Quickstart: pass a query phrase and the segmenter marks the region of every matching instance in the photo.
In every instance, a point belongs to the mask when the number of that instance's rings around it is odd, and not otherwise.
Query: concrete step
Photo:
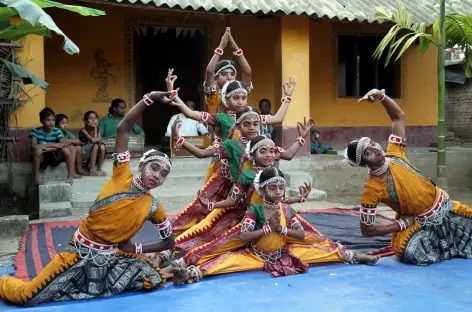
[[[39,202],[42,203],[69,201],[71,200],[71,185],[67,183],[63,182],[49,181],[49,183],[45,185],[39,185]]]
[[[327,193],[324,191],[312,188],[312,189],[309,195],[306,200],[309,201],[327,201]],[[293,188],[289,187],[287,190],[288,196],[297,196],[299,195],[299,191],[298,188]]]
[[[168,191],[174,193],[172,194],[180,193],[179,189],[183,187],[187,188],[189,187],[199,190],[204,184],[206,176],[206,172],[200,171],[190,171],[186,172],[178,171],[176,172],[171,172],[167,178],[163,186],[159,187],[158,189],[168,190]],[[71,190],[72,194],[79,193],[98,193],[106,182],[109,180],[110,176],[96,177],[92,177],[88,176],[81,179],[74,180]]]
[[[166,212],[171,214],[175,214],[181,211],[189,204],[194,200],[198,192],[199,188],[192,189],[188,188],[181,188],[177,193],[174,191],[170,191],[165,188],[161,189],[156,189],[151,191],[151,194],[156,198],[165,206]],[[88,192],[84,193],[73,193],[72,198],[71,204],[74,209],[81,209],[85,208],[87,209],[91,207],[98,195],[98,192]]]
[[[179,158],[177,159],[171,159],[172,163],[171,175],[178,172],[182,172],[197,171],[203,173],[205,176],[210,163],[212,159],[185,158]],[[65,181],[67,177],[67,169],[65,163],[61,163],[60,165],[55,168],[48,168],[40,174],[42,178],[51,181]],[[102,168],[104,172],[106,172],[107,176],[110,176],[112,172],[113,161],[110,159],[106,159],[104,163]],[[139,162],[139,159],[132,159],[130,163],[131,170],[136,174],[138,166]]]
[[[313,177],[311,173],[310,172],[300,171],[284,171],[285,178],[289,187],[296,188],[297,188],[304,185],[304,183],[312,183]]]
[[[51,218],[64,217],[71,216],[72,214],[72,206],[70,201],[64,201],[62,202],[61,202],[40,203],[39,213],[39,217],[40,219]]]

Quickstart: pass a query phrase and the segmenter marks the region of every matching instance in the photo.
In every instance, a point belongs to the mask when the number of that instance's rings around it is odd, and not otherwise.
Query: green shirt
[[[61,130],[65,139],[70,140],[75,139],[75,136],[70,132],[66,130],[62,130],[61,128]]]
[[[113,118],[112,114],[108,114],[108,115],[100,119],[99,126],[100,135],[103,137],[114,137],[116,134],[118,125],[124,117],[117,118]],[[132,130],[133,133],[144,137],[144,131],[136,124],[134,124]]]

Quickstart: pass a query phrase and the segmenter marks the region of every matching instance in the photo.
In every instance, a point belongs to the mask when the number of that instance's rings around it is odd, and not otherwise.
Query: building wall
[[[196,13],[176,13],[171,11],[134,9],[130,7],[104,6],[107,15],[102,17],[84,17],[65,11],[55,11],[52,16],[56,22],[71,39],[80,47],[81,51],[79,55],[69,56],[61,48],[61,38],[53,38],[45,43],[46,57],[46,79],[52,85],[47,95],[47,105],[56,111],[67,114],[71,120],[71,128],[83,127],[82,119],[83,113],[88,110],[95,110],[102,116],[106,113],[110,103],[94,103],[92,100],[97,89],[94,81],[90,76],[90,72],[95,65],[94,54],[99,49],[104,51],[106,59],[119,65],[110,71],[116,78],[116,83],[110,83],[108,89],[111,98],[123,98],[127,100],[125,68],[125,14],[146,18],[163,16],[180,17],[188,15],[210,18],[214,23],[211,52],[219,43],[226,24],[232,27],[232,33],[238,44],[243,50],[251,65],[255,89],[250,99],[252,105],[256,106],[260,98],[267,97],[274,102],[274,85],[272,77],[275,75],[273,46],[275,42],[275,19],[259,20],[251,16],[225,16]],[[224,58],[233,58],[229,44]],[[172,67],[179,71],[178,64],[168,64]],[[165,77],[157,77],[159,83],[163,82]]]
[[[38,100],[34,105],[26,105],[21,114],[18,123],[18,127],[29,127],[38,124],[37,113],[45,105],[69,116],[71,128],[83,127],[82,116],[86,110],[95,110],[102,116],[106,114],[109,103],[97,103],[92,100],[97,89],[96,83],[89,74],[95,66],[94,53],[98,50],[104,51],[106,59],[119,65],[109,71],[116,77],[116,83],[110,83],[107,90],[111,98],[130,98],[129,79],[126,75],[126,41],[130,39],[124,34],[126,16],[134,16],[144,20],[157,20],[163,17],[211,19],[213,25],[211,51],[216,47],[226,26],[231,26],[235,38],[251,65],[255,90],[250,97],[250,104],[256,106],[260,98],[268,98],[275,104],[274,109],[279,105],[281,84],[288,77],[281,77],[280,51],[281,27],[280,17],[258,19],[254,16],[220,15],[192,12],[180,12],[157,9],[142,9],[135,5],[127,6],[95,6],[106,11],[107,15],[100,17],[84,17],[64,10],[50,10],[50,14],[62,30],[81,48],[80,55],[67,55],[62,48],[62,37],[56,36],[45,41],[44,46],[45,80],[51,84],[44,103]],[[310,58],[309,62],[310,106],[309,111],[317,126],[326,129],[321,133],[322,139],[331,141],[336,140],[344,141],[358,135],[375,135],[382,126],[382,132],[388,133],[390,122],[383,108],[379,105],[367,103],[358,103],[356,98],[338,98],[336,90],[337,82],[335,77],[336,63],[334,62],[336,45],[333,39],[339,30],[347,31],[362,28],[362,32],[374,32],[385,31],[375,24],[357,24],[323,20],[312,20],[310,27]],[[436,53],[433,48],[421,57],[416,50],[408,51],[403,64],[403,98],[398,100],[407,116],[407,125],[416,129],[409,132],[414,134],[419,138],[428,138],[435,133],[437,118],[437,94]],[[41,54],[35,62],[41,63]],[[309,79],[306,75],[297,79]],[[233,57],[228,53],[224,57]],[[295,126],[292,122],[286,126]],[[298,96],[295,90],[294,97]],[[293,61],[297,61],[295,55]]]
[[[310,66],[311,80],[311,115],[317,125],[322,127],[327,126],[382,126],[391,124],[382,106],[374,107],[369,102],[357,103],[357,98],[340,98],[336,96],[337,82],[335,77],[337,52],[334,41],[337,31],[350,32],[376,32],[382,29],[380,25],[372,24],[367,27],[362,25],[361,31],[349,24],[328,20],[312,21],[311,26]],[[407,124],[412,126],[437,124],[437,112],[435,108],[437,104],[437,91],[436,50],[432,48],[423,57],[415,49],[411,49],[406,53],[403,66],[403,98],[397,100],[406,114],[407,118]]]
[[[472,83],[470,79],[463,85],[451,83],[446,83],[446,127],[448,132],[454,132],[454,138],[468,141],[472,139]]]

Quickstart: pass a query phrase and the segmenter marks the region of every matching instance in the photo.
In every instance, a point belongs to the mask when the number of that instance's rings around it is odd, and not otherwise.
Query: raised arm
[[[359,99],[359,102],[364,101],[374,102],[378,100],[382,103],[384,107],[392,122],[392,134],[396,135],[403,138],[406,136],[405,121],[404,123],[405,114],[396,102],[385,94],[385,90],[373,89],[366,94],[363,98]]]
[[[176,142],[177,145],[182,147],[184,148],[193,155],[198,158],[207,158],[215,156],[215,153],[214,148],[208,149],[201,149],[194,145],[186,141],[184,137],[180,137],[179,132],[181,125],[181,121],[179,117],[177,117],[172,127],[172,137]],[[171,144],[173,144],[172,141]]]
[[[283,151],[280,155],[280,159],[287,160],[291,160],[296,154],[300,148],[300,147],[304,145],[306,141],[306,137],[310,131],[311,127],[312,129],[312,125],[308,124],[307,125],[306,118],[304,118],[304,120],[303,124],[299,122],[297,122],[297,126],[299,134],[300,135],[294,143],[287,151]]]
[[[170,104],[172,101],[174,96],[176,96],[176,92],[166,92],[154,91],[144,96],[136,105],[134,105],[131,109],[125,116],[122,121],[118,124],[117,130],[115,146],[115,153],[122,153],[128,151],[128,144],[129,134],[132,130],[133,126],[137,120],[144,110],[154,102],[160,102],[166,104]]]
[[[243,53],[243,50],[239,48],[239,47],[236,43],[231,33],[229,33],[229,40],[234,51],[233,54],[238,57],[238,61],[240,65],[241,69],[241,80],[247,87],[251,86],[251,78],[252,80],[251,73],[251,68],[248,62]]]
[[[283,85],[284,98],[282,99],[282,103],[279,109],[275,115],[276,116],[272,116],[266,120],[265,124],[277,124],[282,122],[285,116],[292,99],[291,98],[296,85],[296,78],[291,76],[290,76],[288,82],[284,82]]]
[[[247,190],[247,186],[239,183],[234,185],[232,190],[229,196],[224,200],[216,202],[210,202],[204,193],[200,194],[199,192],[199,199],[203,206],[211,210],[219,208],[230,208],[235,206],[244,196]]]
[[[218,62],[223,54],[223,52],[227,45],[229,39],[230,29],[231,28],[227,27],[221,39],[220,43],[207,66],[206,71],[205,80],[204,84],[205,90],[209,87],[211,87],[214,83],[215,69]]]

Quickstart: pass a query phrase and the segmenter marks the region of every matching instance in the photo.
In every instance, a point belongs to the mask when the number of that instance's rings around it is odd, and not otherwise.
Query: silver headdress
[[[231,92],[227,92],[227,89],[230,83],[234,81],[230,81],[225,83],[221,90],[221,100],[225,107],[229,108],[229,106],[227,100],[229,98],[234,94],[237,93],[243,93],[248,94],[248,90],[243,87],[240,84],[240,87],[230,91]]]
[[[253,184],[257,193],[262,196],[262,189],[269,184],[276,182],[286,183],[284,177],[279,175],[279,171],[275,168],[273,168],[275,176],[272,177],[261,183],[260,182],[260,177],[262,173],[262,171],[256,174]]]
[[[371,139],[367,137],[363,137],[358,140],[355,140],[350,143],[352,143],[357,141],[356,153],[356,157],[355,162],[349,159],[348,154],[348,148],[345,149],[344,154],[345,161],[351,165],[352,166],[359,166],[362,160],[362,156],[365,148],[366,142],[367,144],[370,140]]]
[[[150,161],[157,160],[164,162],[169,168],[169,170],[172,166],[168,156],[164,154],[164,156],[157,155],[148,157],[147,156],[152,153],[157,152],[157,151],[153,149],[149,149],[151,150],[146,151],[140,159],[139,164],[139,166],[143,166]]]

